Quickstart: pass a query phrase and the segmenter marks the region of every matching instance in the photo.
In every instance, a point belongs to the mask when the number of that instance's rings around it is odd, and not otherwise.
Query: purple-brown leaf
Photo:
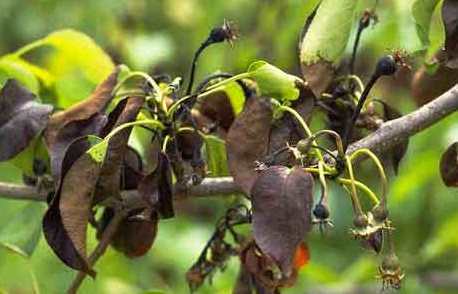
[[[292,272],[295,253],[297,248],[310,229],[311,225],[311,209],[313,202],[313,177],[298,166],[291,169],[283,166],[272,166],[261,172],[253,187],[251,192],[253,212],[253,233],[256,243],[263,253],[273,258],[278,264],[284,275],[288,277]]]
[[[90,144],[86,138],[81,138],[74,141],[66,150],[62,163],[61,177],[58,183],[58,187],[50,205],[43,219],[43,227],[44,235],[48,243],[55,253],[65,264],[74,269],[86,272],[93,275],[94,273],[90,268],[86,259],[86,235],[87,225],[91,212],[93,193],[100,169],[100,164],[96,163],[85,151],[89,148]]]
[[[263,160],[267,152],[272,118],[273,114],[270,102],[267,98],[257,97],[252,97],[246,101],[246,105],[241,113],[234,121],[228,132],[226,143],[228,163],[229,170],[237,185],[249,196],[252,187],[258,175],[256,171],[256,161]]]
[[[50,154],[51,162],[51,170],[55,180],[60,177],[59,173],[61,169],[61,165],[65,151],[72,142],[79,137],[89,135],[98,135],[102,129],[106,122],[105,110],[113,98],[112,92],[117,83],[119,71],[119,66],[106,80],[102,82],[88,98],[63,111],[55,113],[51,116],[47,127],[45,131],[45,140]]]
[[[15,80],[8,80],[0,92],[0,107],[1,111],[0,118],[0,161],[9,160],[26,148],[29,144],[38,134],[44,130],[48,121],[51,112],[53,108],[51,105],[46,105],[35,101],[35,96]]]

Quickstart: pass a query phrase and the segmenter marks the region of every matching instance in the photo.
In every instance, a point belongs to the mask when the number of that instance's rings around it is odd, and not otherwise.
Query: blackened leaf
[[[235,117],[235,113],[231,104],[230,98],[224,90],[220,90],[215,92],[208,96],[203,99],[199,99],[197,105],[195,106],[200,113],[204,116],[211,120],[216,126],[220,127],[227,132]],[[238,87],[240,87],[237,83],[233,83]]]
[[[143,219],[136,219],[133,217],[127,217],[120,223],[118,229],[113,237],[111,245],[117,250],[131,258],[139,257],[145,255],[153,245],[157,233],[158,225],[158,216],[156,212],[153,212],[149,218]]]
[[[103,111],[106,109],[113,97],[112,92],[117,83],[117,79],[119,72],[118,66],[113,73],[95,89],[95,91],[86,99],[63,111],[52,114],[45,132],[45,139],[50,153],[51,161],[51,170],[55,179],[59,179],[60,175],[61,165],[65,151],[72,141],[79,137],[87,135],[98,135],[107,121]]]
[[[440,170],[442,179],[445,185],[451,187],[458,187],[458,141],[449,146],[448,148],[443,154],[441,158],[440,165]]]
[[[287,277],[292,273],[294,257],[297,248],[311,227],[311,209],[313,202],[313,177],[298,166],[291,169],[283,166],[272,166],[261,172],[259,177],[256,181],[251,192],[253,212],[253,232],[255,240],[262,252],[272,257],[278,264],[284,275]]]
[[[128,141],[132,128],[127,128],[122,130],[111,138],[108,143],[107,157],[102,167],[96,189],[94,202],[97,203],[109,197],[120,197],[120,183],[122,166],[128,146]],[[113,128],[135,120],[144,102],[144,98],[140,97],[133,97],[128,99],[122,111],[117,118]]]
[[[0,245],[4,246],[12,251],[25,257],[30,257],[34,251],[41,235],[41,228],[40,224],[37,220],[42,217],[45,210],[45,205],[37,202],[33,202],[26,205],[20,210],[17,213],[8,223],[4,224],[0,232]]]
[[[454,0],[444,0],[442,8],[442,16],[444,24],[446,37],[445,42],[445,49],[448,56],[448,60],[446,64],[448,67],[458,69],[458,1]]]
[[[257,177],[256,166],[256,161],[263,160],[267,152],[271,123],[273,114],[271,105],[268,99],[260,97],[253,97],[247,100],[244,110],[240,114],[235,120],[228,133],[226,141],[228,164],[230,172],[238,186],[249,196],[251,188]]]
[[[46,105],[35,101],[35,96],[15,80],[8,80],[0,92],[0,107],[1,111],[0,118],[0,161],[4,161],[10,159],[25,149],[29,144],[46,126],[51,112],[53,108],[51,105]]]
[[[401,161],[407,151],[408,147],[409,141],[408,139],[400,140],[400,143],[394,146],[389,152],[391,154],[391,158],[395,174],[398,173],[400,161]],[[391,120],[396,119],[403,115],[396,109],[385,102],[381,100],[376,100],[381,103],[383,107],[384,116],[384,120],[387,121]]]
[[[94,275],[87,262],[86,257],[86,236],[87,226],[91,211],[93,194],[105,153],[107,145],[93,138],[84,137],[76,140],[68,147],[62,162],[62,169],[58,187],[50,206],[43,219],[43,229],[46,240],[58,257],[67,265],[72,268]]]
[[[158,153],[158,163],[156,169],[142,179],[138,186],[138,192],[149,205],[160,214],[161,217],[165,219],[174,217],[173,200],[173,194],[172,179],[171,166],[167,155],[162,152]]]

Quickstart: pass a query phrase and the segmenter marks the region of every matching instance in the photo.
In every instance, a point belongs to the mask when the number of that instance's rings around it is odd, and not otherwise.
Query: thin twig
[[[92,267],[97,261],[105,252],[120,223],[127,215],[128,209],[123,209],[125,210],[120,210],[114,214],[114,215],[104,232],[99,243],[91,254],[88,259],[88,264]],[[71,294],[76,293],[81,284],[86,276],[86,272],[78,272],[77,276],[76,276],[68,290],[67,293]]]

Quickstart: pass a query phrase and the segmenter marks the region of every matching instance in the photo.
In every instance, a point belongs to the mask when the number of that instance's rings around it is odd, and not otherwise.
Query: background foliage
[[[299,74],[297,43],[305,17],[315,1],[293,0],[242,0],[224,1],[202,0],[140,0],[136,1],[2,0],[0,4],[0,55],[7,54],[58,29],[69,28],[79,30],[89,35],[111,55],[116,63],[124,63],[135,69],[156,73],[168,72],[172,77],[187,75],[192,54],[206,36],[210,28],[221,23],[224,18],[237,21],[242,37],[231,50],[222,45],[212,47],[200,61],[197,79],[218,70],[237,73],[245,70],[250,63],[257,59],[264,59],[290,73]],[[429,288],[422,283],[423,274],[435,271],[458,272],[458,238],[455,230],[458,225],[458,204],[457,191],[443,187],[438,170],[439,155],[452,142],[458,140],[458,113],[414,137],[397,177],[392,179],[390,187],[390,210],[397,227],[396,242],[398,254],[406,271],[407,277],[401,293],[451,293],[453,290]],[[197,257],[211,233],[213,225],[233,199],[193,199],[177,205],[177,218],[163,222],[154,247],[145,258],[130,260],[111,249],[97,264],[98,274],[96,281],[86,280],[80,293],[154,293],[146,291],[159,290],[169,293],[187,293],[184,273]],[[330,195],[336,228],[323,237],[315,229],[309,241],[311,249],[311,263],[300,272],[299,285],[284,293],[296,293],[302,290],[325,286],[340,288],[356,284],[372,283],[376,273],[377,258],[370,252],[363,252],[357,242],[350,242],[348,231],[351,221],[349,202],[342,199],[346,195]],[[427,16],[412,16],[412,0],[380,1],[378,9],[379,23],[365,32],[362,38],[356,70],[359,74],[372,71],[376,59],[389,49],[401,48],[413,53],[426,48],[430,56],[443,36],[437,10],[432,15],[432,25],[429,32],[420,39],[416,31]],[[38,287],[42,293],[58,293],[69,284],[74,274],[59,261],[41,238],[37,249],[29,260],[0,247],[0,293],[27,293]],[[65,58],[49,58],[47,51],[30,56],[63,78],[56,86],[68,100],[59,101],[59,105],[64,106],[86,96],[97,82],[97,73],[80,73],[76,68],[94,69],[94,64],[65,64]],[[409,92],[410,73],[406,72],[393,77],[387,78],[374,89],[374,96],[382,97],[407,112],[417,107]],[[198,293],[230,293],[237,271],[235,259],[223,275],[216,274],[212,287],[205,286]],[[1,199],[0,223],[2,227],[28,204]],[[21,172],[10,164],[0,164],[0,180],[20,182]],[[71,48],[59,54],[88,55],[87,48]],[[370,182],[371,169],[365,168],[358,172]],[[11,73],[0,69],[0,84]],[[38,217],[26,222],[31,228],[42,220]],[[373,5],[373,1],[361,1],[360,10]],[[95,237],[91,235],[90,245],[95,244]],[[34,80],[27,85],[34,90]],[[40,93],[44,100],[47,93]]]

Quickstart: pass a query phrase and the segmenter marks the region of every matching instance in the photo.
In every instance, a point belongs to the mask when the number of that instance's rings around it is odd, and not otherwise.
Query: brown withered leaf
[[[401,161],[408,149],[409,139],[402,139],[400,143],[394,146],[394,147],[387,151],[391,158],[392,163],[395,174],[397,174],[399,169],[399,165]],[[376,100],[383,105],[383,111],[384,121],[388,121],[390,120],[397,119],[403,115],[396,109],[385,102],[381,100]]]
[[[301,66],[302,74],[307,84],[312,90],[316,97],[320,97],[322,93],[326,91],[333,81],[336,74],[336,71],[333,66],[332,63],[325,60],[321,60],[315,63]]]
[[[158,155],[158,163],[156,169],[151,173],[145,176],[140,182],[138,186],[138,192],[149,205],[152,209],[157,211],[163,219],[174,217],[173,196],[172,175],[170,162],[166,154],[161,151]]]
[[[198,101],[195,107],[201,114],[211,120],[216,126],[221,127],[226,133],[234,120],[235,115],[230,99],[225,91],[218,91],[203,99]]]
[[[313,204],[313,177],[300,167],[293,167],[292,169],[282,166],[272,166],[262,171],[252,188],[251,194],[253,214],[253,232],[254,238],[261,251],[275,260],[285,277],[289,277],[292,272],[295,253],[297,248],[311,227],[311,208]]]
[[[106,159],[102,166],[99,179],[97,185],[94,202],[97,203],[111,197],[120,198],[121,178],[121,172],[124,159],[128,146],[128,141],[132,128],[127,128],[122,130],[111,138],[108,143],[108,147]],[[123,108],[121,112],[114,123],[113,128],[117,127],[121,125],[135,120],[144,102],[144,97],[132,97],[122,104]],[[109,116],[109,125],[111,118],[115,118]]]
[[[440,161],[440,171],[442,179],[445,185],[449,187],[458,187],[458,141],[449,146],[443,154]]]
[[[91,95],[86,99],[63,111],[57,112],[51,116],[45,131],[45,141],[49,151],[51,160],[51,168],[54,178],[58,180],[62,161],[65,151],[72,141],[79,137],[87,135],[98,135],[102,129],[106,122],[105,110],[113,98],[112,92],[117,83],[117,79],[120,70],[118,66],[111,75],[99,85]]]
[[[261,160],[266,156],[273,114],[270,102],[267,98],[259,97],[252,97],[246,101],[244,109],[234,121],[227,134],[226,143],[228,163],[229,170],[237,185],[249,196],[252,187],[258,175],[256,171],[256,161]]]
[[[153,211],[148,217],[142,218],[128,217],[123,220],[118,227],[116,232],[113,237],[111,244],[114,248],[130,258],[140,257],[146,254],[152,246],[156,237],[158,226],[158,214]]]
[[[53,108],[51,105],[46,105],[35,101],[35,95],[22,86],[16,81],[11,79],[6,82],[0,93],[0,107],[1,111],[0,118],[0,161],[9,160],[19,153],[24,150],[35,137],[44,130],[48,121],[51,112]]]
[[[445,29],[445,33],[446,37],[444,46],[447,56],[447,60],[446,65],[451,68],[458,69],[458,1],[454,0],[444,0],[442,7],[442,17]]]
[[[120,186],[124,190],[133,190],[137,189],[139,183],[143,176],[143,165],[141,156],[132,148],[128,147],[124,157],[124,163],[122,167],[121,180],[122,185]]]
[[[61,177],[58,183],[58,187],[43,220],[43,227],[44,235],[48,243],[55,253],[65,264],[74,269],[82,271],[94,275],[95,273],[90,269],[86,259],[86,233],[87,225],[91,211],[92,196],[101,166],[95,162],[85,151],[89,148],[90,144],[87,139],[84,137],[76,140],[67,148],[62,163]]]
[[[448,90],[455,85],[458,81],[458,68],[456,69],[449,68],[442,63],[439,63],[437,70],[433,74],[429,74],[425,66],[423,66],[417,70],[412,80],[411,87],[411,92],[418,106],[424,105],[425,104],[440,96],[440,95]]]

